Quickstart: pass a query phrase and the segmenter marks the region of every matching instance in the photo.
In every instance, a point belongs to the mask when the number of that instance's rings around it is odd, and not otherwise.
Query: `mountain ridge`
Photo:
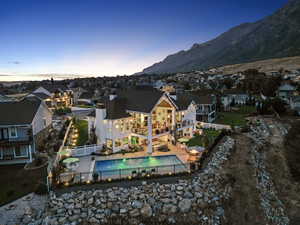
[[[284,7],[278,10],[273,14],[255,22],[249,23],[243,23],[230,29],[213,39],[203,43],[195,43],[190,49],[177,52],[166,57],[163,61],[156,63],[149,67],[144,69],[142,73],[163,73],[182,72],[213,67],[216,67],[233,64],[244,63],[272,58],[289,57],[300,55],[300,41],[298,37],[300,36],[300,0],[290,0]]]

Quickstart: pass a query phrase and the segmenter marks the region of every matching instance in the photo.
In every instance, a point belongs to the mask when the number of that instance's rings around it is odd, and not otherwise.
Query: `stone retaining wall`
[[[234,147],[234,140],[229,137],[225,137],[224,143],[220,145],[212,157],[205,170],[195,175],[192,179],[180,180],[175,184],[157,184],[159,183],[148,184],[145,182],[141,186],[126,188],[120,187],[116,187],[104,190],[77,191],[77,192],[66,193],[60,196],[56,196],[55,193],[50,193],[48,209],[43,220],[43,224],[51,225],[66,224],[70,224],[74,225],[83,222],[90,224],[94,224],[105,223],[112,218],[122,218],[130,224],[138,224],[142,218],[155,219],[169,223],[192,222],[200,222],[203,224],[219,225],[225,218],[223,205],[231,196],[232,187],[229,178],[222,173],[222,165],[229,157]]]

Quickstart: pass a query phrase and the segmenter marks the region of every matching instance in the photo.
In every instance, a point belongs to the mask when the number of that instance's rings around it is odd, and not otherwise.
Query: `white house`
[[[224,110],[229,110],[232,103],[241,105],[245,105],[249,99],[250,98],[248,94],[245,92],[241,90],[235,89],[227,89],[229,90],[224,90],[223,94],[221,98],[221,101],[224,108]]]
[[[194,102],[180,95],[172,95],[152,89],[150,90],[129,90],[121,91],[115,95],[111,95],[109,100],[106,104],[101,106],[96,109],[95,123],[94,123],[98,144],[102,144],[115,152],[119,151],[135,145],[143,146],[148,153],[151,153],[162,145],[175,144],[180,137],[192,137],[195,131],[196,119],[196,106]]]
[[[285,101],[285,102],[290,103],[292,97],[295,95],[296,91],[296,87],[288,83],[285,83],[283,84],[278,88],[277,93],[278,97]]]

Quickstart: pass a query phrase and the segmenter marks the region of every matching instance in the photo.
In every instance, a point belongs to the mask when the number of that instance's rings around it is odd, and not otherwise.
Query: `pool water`
[[[103,176],[118,175],[130,175],[134,171],[148,170],[152,168],[156,168],[156,172],[160,171],[163,172],[172,172],[174,169],[174,167],[179,168],[183,168],[184,164],[178,159],[176,155],[168,155],[166,156],[154,156],[134,158],[129,158],[110,160],[96,161],[94,171],[97,172],[101,172]]]

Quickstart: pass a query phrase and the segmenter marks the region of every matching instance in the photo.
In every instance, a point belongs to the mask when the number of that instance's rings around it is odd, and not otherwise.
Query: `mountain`
[[[142,73],[166,73],[190,71],[192,70],[234,64],[249,62],[273,58],[287,57],[300,55],[300,0],[291,0],[283,7],[270,16],[253,23],[245,23],[233,28],[214,39],[201,44],[194,44],[188,51],[181,51],[175,54],[167,56],[164,60],[149,67],[144,69]]]

